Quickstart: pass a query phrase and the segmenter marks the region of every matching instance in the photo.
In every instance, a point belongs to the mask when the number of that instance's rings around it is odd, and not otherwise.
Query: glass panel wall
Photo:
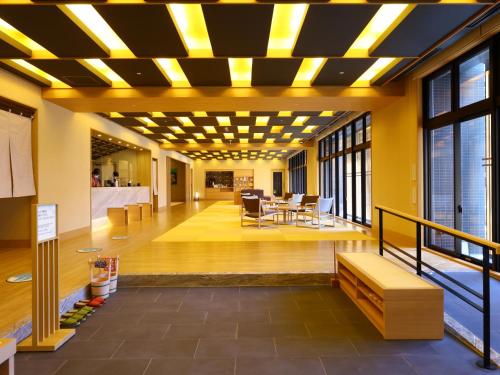
[[[300,194],[307,194],[307,155],[305,150],[293,156],[288,160],[289,182],[289,188],[290,192]]]
[[[336,215],[365,225],[371,225],[371,116],[368,112],[319,141],[319,153],[320,193],[322,197],[334,197],[334,206],[333,210]],[[325,151],[325,145],[329,145],[329,151]]]
[[[489,41],[464,56],[457,59],[424,80],[424,102],[428,108],[427,115],[424,120],[426,159],[424,172],[426,181],[425,201],[426,217],[435,222],[487,239],[499,241],[498,225],[500,217],[499,202],[500,198],[498,182],[500,177],[499,168],[494,169],[500,150],[500,133],[498,129],[499,97],[498,77],[494,79],[496,72],[493,68],[499,66],[498,56],[493,55],[493,49],[498,47],[499,41],[497,36],[495,40]],[[475,263],[482,263],[482,249],[465,241],[457,240],[434,231],[427,231],[425,240],[428,246]],[[498,257],[493,257],[490,261],[495,269],[500,269]]]

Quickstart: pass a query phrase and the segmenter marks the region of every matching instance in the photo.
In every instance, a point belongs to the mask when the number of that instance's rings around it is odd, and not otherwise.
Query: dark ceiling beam
[[[44,99],[75,112],[147,112],[160,111],[164,112],[221,111],[280,111],[284,110],[293,111],[363,111],[374,110],[390,103],[395,99],[404,96],[404,85],[400,83],[393,83],[380,87],[358,88],[340,86],[306,87],[302,88],[290,87],[229,88],[221,87],[173,88],[144,87],[140,88],[89,88],[57,89],[51,88],[43,89],[42,95]]]

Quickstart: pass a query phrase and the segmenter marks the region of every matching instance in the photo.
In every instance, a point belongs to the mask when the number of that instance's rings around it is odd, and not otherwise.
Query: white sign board
[[[57,210],[55,204],[44,204],[42,205],[37,205],[37,241],[41,242],[57,238]]]

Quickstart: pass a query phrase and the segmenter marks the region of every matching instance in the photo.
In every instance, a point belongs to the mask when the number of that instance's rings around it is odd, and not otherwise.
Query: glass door
[[[479,237],[491,240],[492,236],[491,209],[492,205],[491,176],[492,168],[490,130],[490,116],[488,115],[460,123],[459,128],[460,147],[459,172],[460,181],[457,187],[458,199],[456,212],[457,216],[457,227],[463,231]],[[482,260],[482,248],[464,241],[458,241],[458,250],[461,255]]]
[[[440,224],[463,231],[482,238],[492,239],[492,184],[491,177],[492,173],[491,152],[491,131],[490,116],[486,115],[469,120],[435,129],[430,131],[429,154],[430,177],[429,192],[429,211],[431,220]],[[428,239],[430,245],[449,252],[453,252],[462,257],[482,261],[482,248],[461,240],[456,240],[450,236],[434,231],[430,231]]]

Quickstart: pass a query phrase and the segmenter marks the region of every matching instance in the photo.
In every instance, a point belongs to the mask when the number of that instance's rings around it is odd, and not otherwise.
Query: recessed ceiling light
[[[135,73],[138,75],[142,75],[142,73],[140,72]]]
[[[109,141],[112,141],[112,138],[108,138]]]
[[[98,133],[98,137],[101,137],[103,135],[99,134]]]
[[[340,71],[339,74],[342,75],[344,74],[344,71]]]

